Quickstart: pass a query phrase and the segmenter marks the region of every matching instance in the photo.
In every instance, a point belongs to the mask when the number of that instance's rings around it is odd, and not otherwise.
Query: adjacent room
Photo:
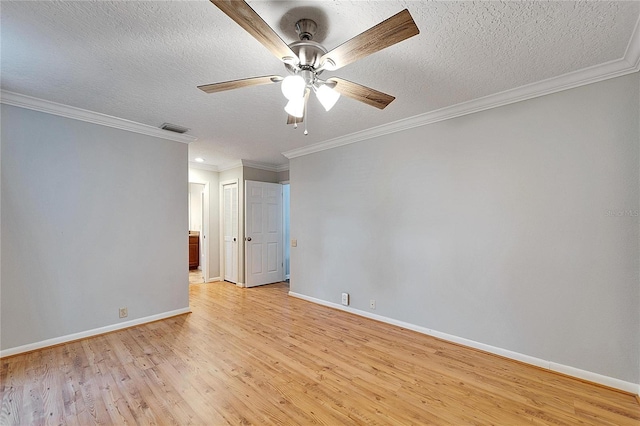
[[[528,424],[640,425],[640,1],[245,1],[3,1],[0,11],[0,376],[0,424]]]

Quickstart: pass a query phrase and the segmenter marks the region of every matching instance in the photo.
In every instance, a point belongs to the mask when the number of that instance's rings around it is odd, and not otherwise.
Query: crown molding
[[[250,167],[256,169],[264,170],[267,171],[276,172],[277,170],[277,166],[270,164],[257,162],[246,160],[241,160],[242,165],[245,167]]]
[[[494,108],[563,91],[640,71],[640,18],[639,18],[623,58],[565,74],[523,86],[429,112],[368,129],[300,148],[282,153],[286,158],[290,159],[398,132]]]
[[[151,126],[112,116],[66,105],[8,91],[0,91],[0,103],[55,115],[95,124],[127,131],[163,139],[184,143],[194,142],[197,138],[193,136],[183,134],[179,134]]]
[[[222,172],[228,170],[244,166],[274,172],[280,172],[289,170],[289,164],[275,165],[264,163],[254,162],[246,160],[240,160],[221,166],[219,166],[189,161],[189,168],[218,172]]]
[[[218,172],[220,171],[218,167],[217,166],[208,164],[189,161],[188,166],[190,168],[208,171]]]
[[[276,172],[284,171],[289,169],[289,164],[276,165],[245,160],[241,160],[242,166],[249,167],[262,170]]]
[[[218,171],[221,172],[222,172],[240,167],[243,167],[242,160],[238,160],[231,163],[228,163],[222,166],[218,166]]]
[[[636,71],[640,71],[640,17],[639,17],[625,52],[624,58]]]

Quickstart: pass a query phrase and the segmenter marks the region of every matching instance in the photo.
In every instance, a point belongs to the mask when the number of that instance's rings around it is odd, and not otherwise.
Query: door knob
[[[237,240],[234,236],[233,241],[234,242],[238,241]]]
[[[251,237],[247,237],[246,240],[246,241],[250,241],[253,239]]]

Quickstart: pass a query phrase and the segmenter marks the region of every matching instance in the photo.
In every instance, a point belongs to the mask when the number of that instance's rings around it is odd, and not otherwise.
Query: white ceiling
[[[204,157],[209,165],[222,167],[240,159],[274,165],[286,164],[287,160],[281,153],[410,117],[622,58],[640,15],[640,2],[615,1],[508,1],[445,2],[399,1],[328,1],[290,2],[248,1],[258,14],[288,43],[297,39],[293,26],[297,18],[313,18],[321,27],[315,39],[330,49],[407,7],[421,30],[421,34],[322,77],[339,76],[396,96],[396,100],[382,111],[344,97],[327,114],[315,99],[310,100],[307,135],[286,125],[285,100],[276,84],[205,95],[197,85],[270,74],[287,75],[280,61],[207,0],[194,1],[1,1],[1,89],[156,126],[169,122],[190,128],[189,133],[199,139],[189,146],[189,158]]]

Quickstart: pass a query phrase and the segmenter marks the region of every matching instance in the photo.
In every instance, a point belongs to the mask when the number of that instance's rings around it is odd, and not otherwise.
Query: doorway
[[[282,281],[284,277],[283,272],[283,197],[281,184],[246,180],[245,185],[245,254],[246,266],[245,279],[247,288]]]
[[[284,279],[288,281],[290,278],[290,183],[282,183],[283,197],[283,249]]]
[[[221,223],[222,245],[223,261],[221,266],[223,270],[223,279],[234,284],[238,284],[238,259],[239,241],[238,243],[239,231],[238,190],[238,179],[221,183],[222,203],[222,218]]]
[[[206,236],[208,232],[209,215],[208,208],[208,197],[206,197],[209,185],[197,182],[189,182],[189,198],[188,202],[189,222],[189,284],[206,282],[208,260],[206,244]]]

